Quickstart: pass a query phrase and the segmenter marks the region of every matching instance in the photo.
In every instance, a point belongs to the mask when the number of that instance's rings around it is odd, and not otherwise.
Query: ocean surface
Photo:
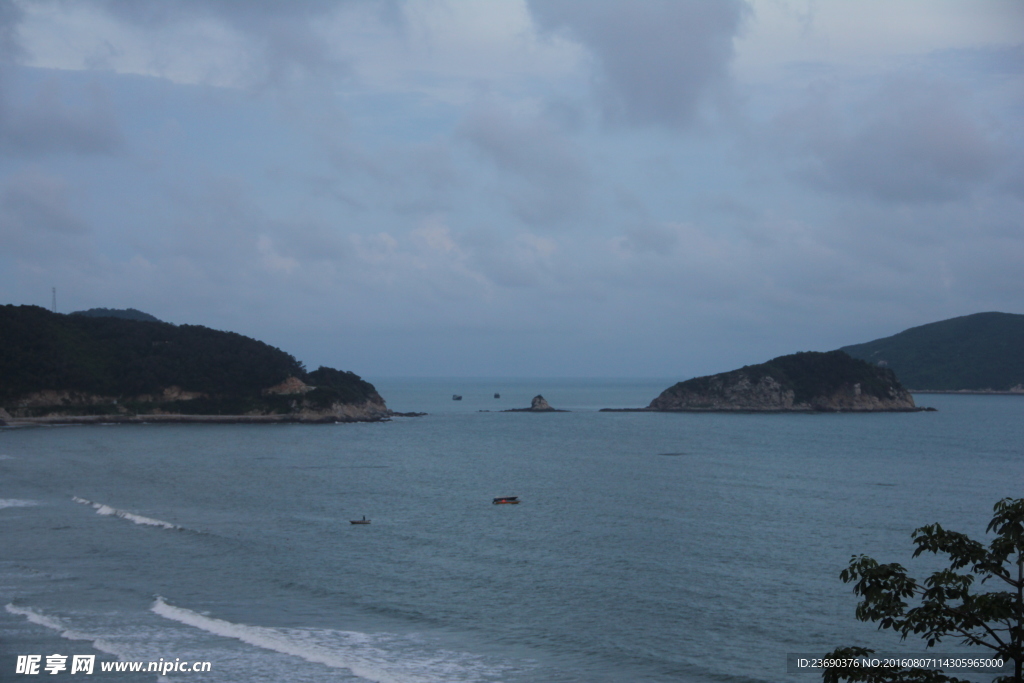
[[[925,571],[935,564],[911,558],[911,530],[933,521],[981,538],[997,499],[1024,496],[1024,397],[919,395],[917,401],[939,412],[856,415],[599,413],[601,407],[642,407],[673,381],[663,380],[372,379],[392,409],[430,414],[369,425],[135,425],[0,429],[0,681],[79,680],[82,674],[16,675],[16,655],[95,654],[98,661],[209,661],[209,673],[95,673],[87,681],[475,683],[603,683],[816,681],[817,674],[787,674],[787,653],[825,653],[840,645],[864,645],[888,652],[924,652],[919,641],[905,641],[854,619],[855,597],[837,575],[858,552]],[[538,392],[563,414],[497,413],[526,406]],[[521,505],[491,505],[492,497],[518,495]],[[365,515],[372,524],[350,525]]]

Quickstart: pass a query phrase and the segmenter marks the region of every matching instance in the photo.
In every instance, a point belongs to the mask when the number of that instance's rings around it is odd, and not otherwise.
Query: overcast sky
[[[309,366],[330,365],[366,376],[651,376],[685,379],[801,350],[827,350],[892,334],[912,326],[985,310],[1024,313],[1024,3],[1019,0],[108,0],[0,0],[0,303],[50,305],[53,286],[61,313],[95,307],[138,308],[169,322],[236,331],[281,347]]]

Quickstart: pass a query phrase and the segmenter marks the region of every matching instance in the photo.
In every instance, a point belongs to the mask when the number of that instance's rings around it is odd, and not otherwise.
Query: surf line
[[[185,530],[185,528],[177,525],[110,507],[104,504],[87,500],[76,496],[72,496],[72,500],[77,503],[90,506],[96,509],[96,514],[107,516],[115,516],[132,522],[141,525],[155,526],[167,529],[178,530]]]
[[[38,501],[15,499],[0,499],[0,509],[14,507],[26,507],[38,505]]]
[[[117,650],[113,645],[99,637],[93,636],[82,632],[69,629],[65,624],[55,617],[45,615],[28,608],[19,607],[12,604],[6,604],[5,609],[8,613],[25,617],[29,622],[58,632],[61,637],[73,641],[89,641],[94,649],[123,659],[125,653]]]
[[[168,604],[162,596],[157,596],[151,611],[165,618],[224,637],[232,638],[253,646],[283,654],[298,657],[309,662],[348,670],[358,677],[377,683],[430,683],[436,679],[427,679],[403,674],[399,677],[395,677],[379,669],[371,659],[353,655],[346,656],[319,645],[301,642],[283,631],[272,628],[235,623],[203,615],[187,609]],[[364,635],[353,632],[353,636]]]

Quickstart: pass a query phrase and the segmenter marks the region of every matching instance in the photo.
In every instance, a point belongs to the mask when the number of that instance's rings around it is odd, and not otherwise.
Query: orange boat
[[[517,496],[507,496],[505,497],[499,497],[493,499],[492,504],[496,505],[503,504],[519,504],[520,502]]]

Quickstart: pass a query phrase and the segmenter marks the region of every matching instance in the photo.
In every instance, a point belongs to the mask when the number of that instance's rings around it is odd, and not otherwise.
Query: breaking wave
[[[184,527],[160,520],[150,518],[108,506],[104,504],[90,501],[73,495],[72,500],[77,503],[90,506],[96,509],[97,514],[108,516],[114,516],[131,521],[136,524],[142,525],[155,526],[167,529],[178,530],[184,530]]]
[[[28,608],[19,607],[8,603],[5,608],[8,613],[25,617],[29,622],[58,632],[60,636],[68,640],[89,642],[94,649],[120,658],[124,655],[109,642],[82,632],[71,629],[58,618],[45,615]]]
[[[12,507],[25,507],[34,506],[40,504],[36,501],[16,499],[0,499],[0,509]]]
[[[382,633],[374,634],[348,631],[289,628],[273,628],[235,623],[215,618],[169,604],[158,596],[150,610],[163,617],[219,636],[236,639],[250,645],[337,669],[345,669],[360,678],[377,683],[426,683],[463,681],[472,682],[494,681],[504,667],[481,661],[480,657],[472,654],[426,648],[414,638]]]

